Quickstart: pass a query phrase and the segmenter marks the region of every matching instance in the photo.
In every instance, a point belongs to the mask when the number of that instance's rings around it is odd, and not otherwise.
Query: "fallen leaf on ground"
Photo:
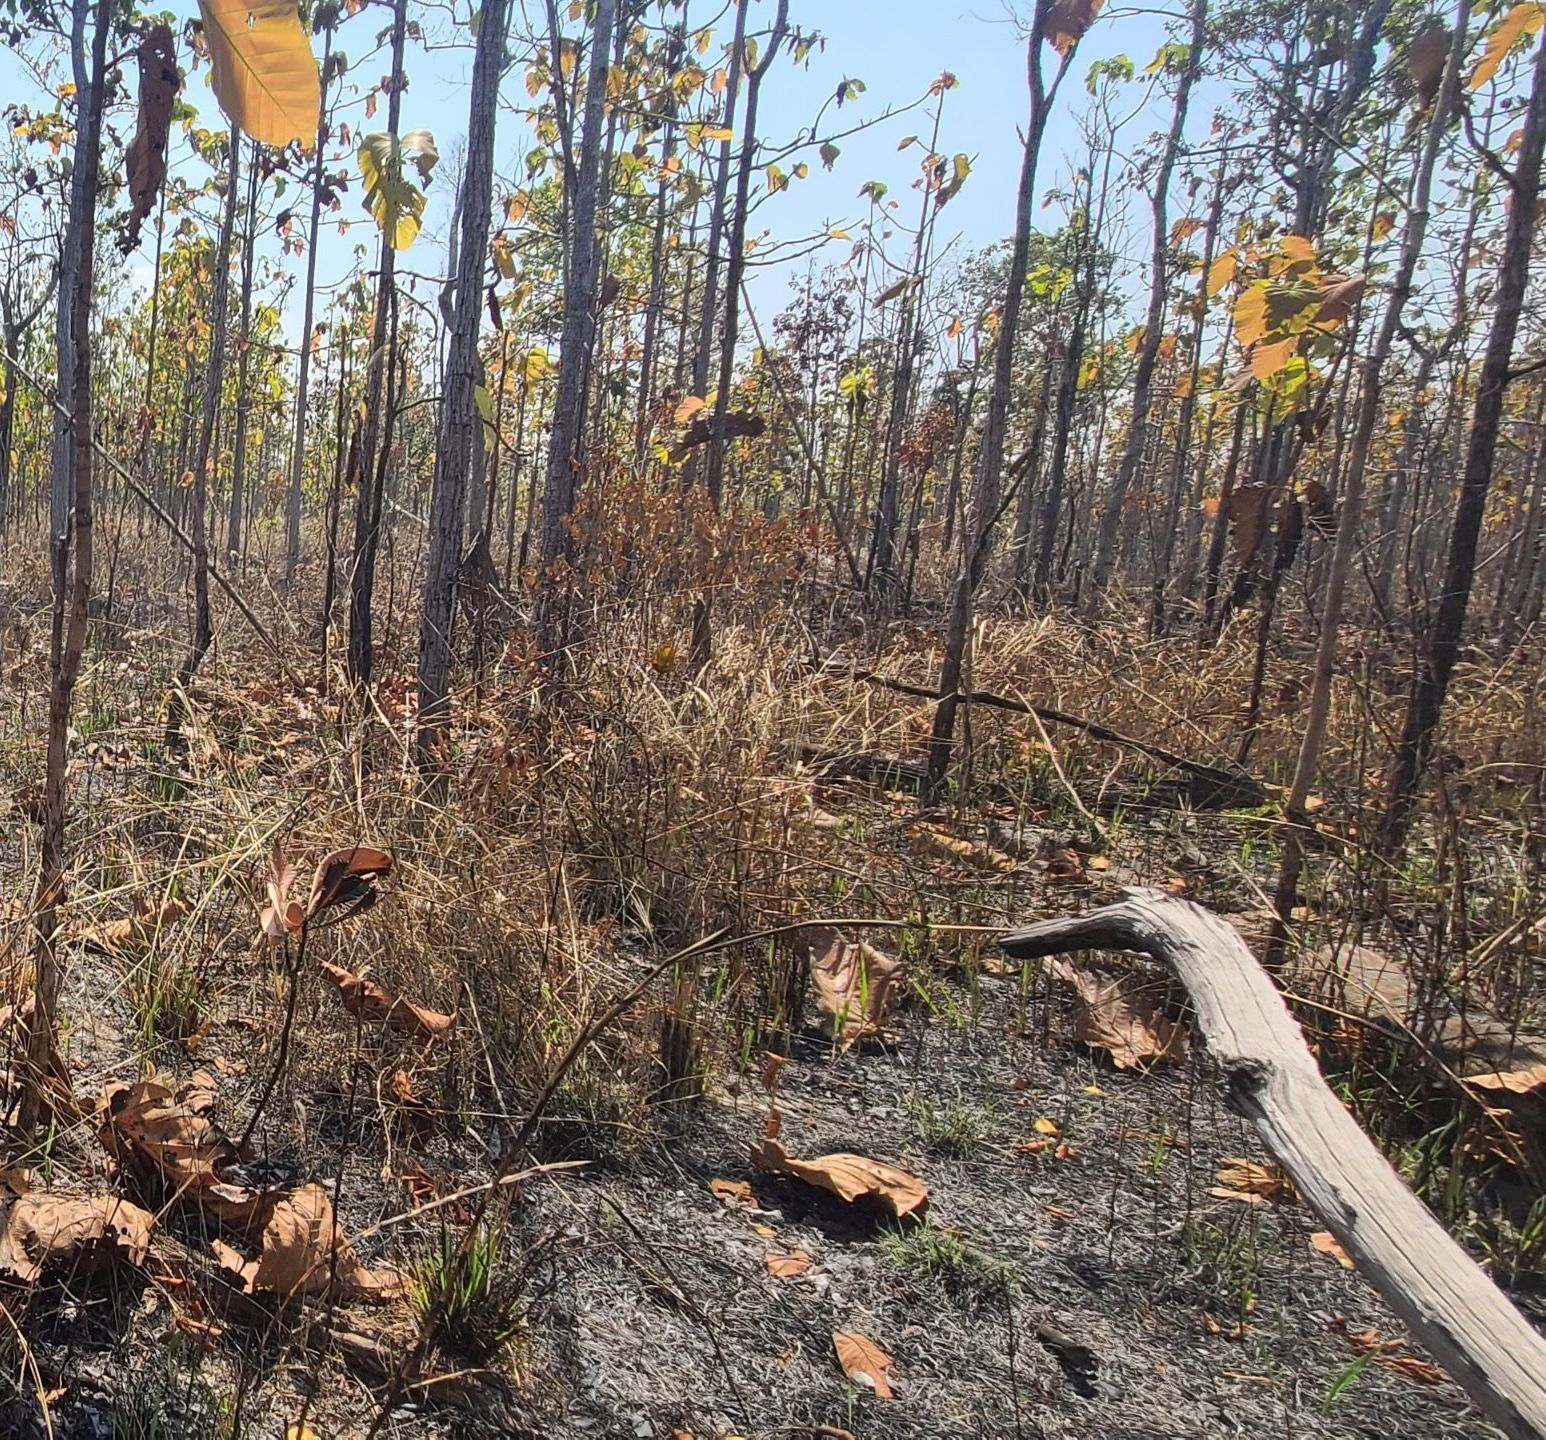
[[[808,928],[802,936],[819,1005],[832,1022],[841,1049],[846,1050],[858,1042],[881,1034],[890,1011],[894,995],[902,979],[902,962],[863,942],[847,942],[837,930],[825,926]]]
[[[717,1178],[710,1181],[710,1192],[720,1200],[732,1203],[739,1202],[751,1203],[754,1199],[754,1193],[750,1184],[744,1181],[736,1181]]]
[[[322,968],[337,987],[344,1009],[370,1026],[385,1026],[415,1038],[431,1040],[444,1036],[455,1025],[455,1014],[444,1014],[399,997],[393,997],[375,980],[324,962]]]
[[[1311,1247],[1320,1253],[1335,1259],[1345,1268],[1350,1270],[1355,1268],[1354,1262],[1344,1249],[1329,1231],[1314,1232],[1310,1237]]]
[[[1071,847],[1059,847],[1053,851],[1046,862],[1045,873],[1049,880],[1061,882],[1073,882],[1083,879],[1085,874],[1085,865],[1083,857]]]
[[[1128,971],[1113,975],[1099,970],[1085,971],[1061,959],[1053,959],[1048,966],[1049,974],[1073,990],[1075,1001],[1075,1037],[1080,1043],[1109,1052],[1117,1068],[1132,1068],[1158,1062],[1179,1063],[1187,1054],[1189,1042],[1186,1028],[1164,1012],[1164,985]]]
[[[1010,873],[1018,869],[1018,862],[1008,854],[985,843],[975,842],[952,835],[936,826],[914,823],[907,832],[925,852],[945,861],[1000,873]]]
[[[777,1278],[792,1279],[804,1274],[811,1268],[814,1259],[803,1249],[788,1253],[770,1250],[765,1256],[765,1264],[770,1274]]]
[[[68,1259],[78,1266],[88,1250],[101,1260],[125,1259],[138,1266],[147,1256],[154,1219],[150,1213],[131,1202],[112,1196],[81,1198],[33,1191],[7,1201],[0,1212],[0,1271],[26,1284],[37,1280],[48,1262]]]
[[[130,917],[84,928],[76,933],[80,943],[120,959],[126,951],[142,951],[150,947],[162,928],[183,916],[190,908],[189,901],[168,894],[158,896],[138,895],[134,902],[134,912]]]
[[[385,1097],[391,1107],[390,1120],[402,1138],[410,1143],[425,1139],[435,1128],[435,1112],[415,1088],[413,1076],[405,1069],[397,1069],[385,1087]]]
[[[893,1363],[892,1358],[874,1342],[859,1332],[833,1332],[833,1340],[838,1360],[846,1375],[857,1384],[868,1386],[880,1399],[892,1399],[896,1395],[889,1381],[889,1372]]]
[[[790,1156],[776,1139],[763,1139],[750,1145],[752,1164],[765,1172],[790,1177],[829,1191],[850,1204],[864,1198],[874,1200],[900,1219],[910,1214],[922,1214],[927,1205],[929,1193],[927,1185],[910,1172],[863,1156],[838,1152],[807,1161]]]
[[[325,1292],[335,1279],[344,1292],[383,1297],[401,1294],[406,1285],[402,1277],[389,1270],[369,1270],[343,1242],[329,1197],[321,1186],[312,1181],[275,1202],[262,1228],[260,1253],[255,1260],[246,1260],[232,1247],[217,1241],[216,1249],[223,1266],[241,1277],[245,1291],[316,1295]]]
[[[1493,1071],[1466,1077],[1465,1084],[1484,1091],[1518,1095],[1534,1095],[1546,1091],[1546,1061],[1510,1071]]]
[[[111,1084],[104,1093],[99,1139],[107,1153],[142,1180],[158,1179],[169,1200],[173,1197],[197,1205],[226,1223],[245,1224],[253,1220],[269,1199],[268,1193],[247,1183],[238,1171],[244,1160],[236,1145],[208,1115],[212,1097],[204,1087],[189,1084],[174,1091],[157,1081],[142,1081],[133,1085]]]
[[[1227,1157],[1216,1175],[1220,1183],[1208,1193],[1218,1198],[1235,1200],[1254,1205],[1289,1200],[1294,1196],[1293,1186],[1276,1164],[1262,1165],[1241,1157]]]
[[[1327,1327],[1343,1337],[1356,1352],[1369,1355],[1374,1362],[1417,1383],[1432,1385],[1442,1384],[1445,1379],[1443,1373],[1430,1363],[1407,1351],[1408,1343],[1403,1337],[1382,1337],[1376,1329],[1370,1328],[1355,1332],[1349,1329],[1345,1316],[1335,1315]]]
[[[1061,1132],[1058,1123],[1047,1117],[1039,1117],[1032,1125],[1037,1134],[1044,1136],[1056,1136]]]

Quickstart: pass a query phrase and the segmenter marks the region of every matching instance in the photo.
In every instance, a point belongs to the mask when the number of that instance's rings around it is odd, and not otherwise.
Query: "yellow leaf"
[[[682,400],[675,410],[673,418],[675,424],[681,425],[689,423],[695,415],[705,407],[706,403],[705,398],[689,395]]]
[[[1275,343],[1257,345],[1251,352],[1250,360],[1252,374],[1259,381],[1266,381],[1283,369],[1295,353],[1298,342],[1297,337],[1291,336]]]
[[[1278,247],[1282,255],[1287,261],[1290,268],[1314,266],[1315,252],[1313,243],[1305,237],[1294,234],[1281,236]]]
[[[1392,232],[1396,219],[1395,212],[1387,210],[1376,214],[1371,227],[1372,235],[1375,240],[1383,240]]]
[[[830,228],[828,232],[829,238],[840,240],[847,240],[851,239],[850,233],[840,227],[835,226]]]
[[[1249,347],[1259,341],[1266,332],[1268,323],[1268,287],[1263,283],[1257,283],[1246,289],[1237,299],[1233,311],[1237,337],[1241,345]]]
[[[1231,248],[1221,253],[1210,265],[1206,279],[1206,292],[1209,298],[1214,297],[1232,281],[1238,268],[1238,252]]]
[[[1491,80],[1513,47],[1522,39],[1539,31],[1546,22],[1546,5],[1533,0],[1516,4],[1507,11],[1490,36],[1486,47],[1471,76],[1470,85],[1473,90],[1479,89]]]
[[[1046,1136],[1057,1136],[1060,1132],[1060,1127],[1056,1122],[1047,1117],[1040,1117],[1033,1123],[1033,1128],[1038,1134]]]
[[[254,140],[280,147],[297,140],[304,149],[313,149],[321,105],[320,79],[317,64],[294,0],[198,0],[212,66],[211,85],[225,114]]]

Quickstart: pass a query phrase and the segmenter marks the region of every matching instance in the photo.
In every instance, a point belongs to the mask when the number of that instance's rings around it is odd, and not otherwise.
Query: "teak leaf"
[[[364,187],[363,201],[392,249],[402,251],[410,247],[418,235],[426,202],[425,192],[406,177],[405,170],[410,163],[417,171],[422,184],[427,184],[440,156],[431,132],[418,129],[394,139],[389,132],[373,132],[363,137],[358,152],[358,163]]]
[[[892,1358],[874,1342],[859,1332],[837,1332],[833,1333],[834,1346],[839,1363],[850,1380],[873,1390],[879,1399],[893,1399],[896,1393],[889,1382],[889,1373],[893,1363]]]
[[[212,66],[211,85],[224,113],[251,138],[279,148],[298,141],[303,149],[313,149],[321,108],[321,87],[317,63],[294,0],[198,0]]]
[[[122,246],[126,253],[138,247],[141,223],[149,216],[166,177],[168,139],[173,105],[181,84],[172,32],[168,25],[161,23],[148,27],[141,41],[138,56],[140,85],[138,125],[125,156],[131,204]]]

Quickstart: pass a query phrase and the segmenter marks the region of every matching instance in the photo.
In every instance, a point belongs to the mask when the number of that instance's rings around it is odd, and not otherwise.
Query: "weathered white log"
[[[1276,987],[1233,928],[1212,912],[1158,890],[1131,891],[1123,901],[1079,917],[1049,919],[1002,936],[1005,952],[1022,960],[1085,949],[1118,949],[1140,953],[1170,967],[1189,993],[1204,1042],[1223,1072],[1230,1108],[1252,1121],[1298,1190],[1396,1314],[1479,1407],[1515,1440],[1546,1440],[1546,1341],[1413,1194],[1329,1087]]]

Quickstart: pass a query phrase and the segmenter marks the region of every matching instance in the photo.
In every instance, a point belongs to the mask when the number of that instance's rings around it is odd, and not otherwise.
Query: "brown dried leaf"
[[[838,1361],[848,1378],[857,1384],[868,1387],[881,1399],[893,1399],[896,1393],[889,1382],[889,1372],[894,1362],[891,1357],[870,1339],[858,1332],[833,1332],[833,1339]]]
[[[384,1026],[419,1039],[432,1040],[447,1034],[455,1023],[455,1013],[444,1014],[399,997],[394,998],[376,981],[325,962],[321,967],[337,987],[344,1009],[370,1026]]]
[[[765,1256],[765,1264],[770,1274],[777,1278],[788,1279],[796,1278],[806,1273],[814,1263],[812,1257],[802,1249],[793,1252],[769,1251]]]
[[[175,98],[181,85],[172,31],[165,22],[150,25],[143,34],[138,51],[139,79],[139,111],[137,129],[125,155],[131,205],[122,244],[125,254],[139,246],[140,227],[151,212],[166,176],[169,130]]]
[[[1465,1083],[1470,1086],[1485,1091],[1523,1096],[1536,1095],[1546,1092],[1546,1061],[1510,1071],[1494,1071],[1467,1077]]]
[[[1421,102],[1425,106],[1432,103],[1439,91],[1452,39],[1451,30],[1435,21],[1429,23],[1412,41],[1408,51],[1407,68]]]
[[[0,1270],[24,1283],[36,1282],[48,1262],[68,1259],[79,1265],[86,1250],[109,1263],[120,1258],[141,1265],[147,1256],[154,1220],[149,1211],[112,1195],[83,1198],[35,1192],[13,1198],[4,1205],[0,1233]]]
[[[1336,1260],[1343,1268],[1351,1270],[1355,1268],[1354,1262],[1345,1250],[1329,1231],[1314,1232],[1310,1237],[1310,1245],[1314,1250]]]
[[[401,1293],[406,1286],[402,1277],[389,1270],[370,1271],[342,1241],[331,1202],[324,1188],[312,1181],[274,1203],[263,1225],[259,1258],[247,1261],[229,1245],[216,1246],[222,1265],[242,1277],[244,1290],[285,1295],[326,1293],[334,1277],[345,1292],[371,1296],[387,1296]]]
[[[857,1042],[882,1034],[895,992],[902,979],[903,963],[865,943],[845,941],[838,931],[829,927],[812,927],[801,933],[809,958],[810,972],[821,1010],[831,1018],[841,1049],[846,1050]]]
[[[1361,274],[1326,282],[1320,287],[1321,299],[1316,314],[1314,323],[1318,325],[1333,325],[1342,323],[1351,315],[1366,289],[1367,277]]]
[[[1226,1157],[1216,1176],[1220,1183],[1209,1192],[1216,1197],[1256,1204],[1291,1200],[1294,1196],[1294,1187],[1276,1164],[1262,1165],[1241,1157]]]
[[[712,1194],[717,1198],[728,1203],[753,1202],[755,1197],[751,1185],[745,1181],[716,1178],[710,1181],[709,1187]]]
[[[908,833],[925,852],[948,863],[961,864],[998,873],[1013,873],[1019,865],[1011,856],[985,843],[974,842],[951,834],[937,826],[922,824],[909,826]]]
[[[1165,1012],[1163,987],[1132,972],[1085,971],[1057,958],[1048,964],[1049,975],[1072,988],[1075,999],[1075,1038],[1082,1044],[1109,1052],[1117,1068],[1130,1068],[1164,1061],[1178,1064],[1188,1052],[1189,1040],[1186,1028]]]
[[[921,1215],[927,1207],[929,1192],[927,1185],[909,1171],[862,1156],[838,1152],[807,1161],[790,1156],[778,1140],[766,1138],[752,1143],[750,1150],[752,1162],[759,1170],[796,1179],[828,1191],[850,1204],[862,1199],[874,1200],[899,1219],[911,1214]]]
[[[243,1161],[235,1144],[207,1114],[207,1092],[198,1087],[183,1087],[176,1093],[157,1081],[143,1081],[131,1086],[111,1085],[104,1093],[100,1141],[111,1157],[143,1179],[158,1178],[167,1195],[198,1205],[222,1221],[238,1225],[252,1222],[271,1196],[236,1179],[232,1169]]]
[[[297,867],[289,861],[280,841],[276,838],[270,858],[266,889],[268,900],[261,913],[261,927],[264,938],[273,944],[278,944],[304,927],[306,913],[300,903],[289,898],[289,892],[299,873]]]
[[[160,895],[154,898],[141,894],[134,900],[134,912],[132,916],[81,929],[77,936],[81,943],[116,958],[123,958],[127,952],[142,952],[150,947],[163,927],[182,917],[190,908],[189,902],[176,896]]]
[[[1234,538],[1236,559],[1239,565],[1246,565],[1255,554],[1265,533],[1270,495],[1270,487],[1258,484],[1237,488],[1231,493],[1226,510]]]
[[[1046,10],[1042,33],[1047,42],[1062,56],[1068,56],[1095,20],[1103,6],[1105,0],[1050,0]]]
[[[1083,856],[1071,847],[1064,846],[1053,850],[1046,863],[1046,876],[1049,880],[1066,883],[1075,882],[1083,879],[1085,875],[1085,864]]]
[[[390,873],[393,866],[392,856],[388,852],[361,845],[336,849],[318,862],[305,912],[308,921],[334,905],[344,905],[350,914],[369,908],[376,899],[375,881]]]

